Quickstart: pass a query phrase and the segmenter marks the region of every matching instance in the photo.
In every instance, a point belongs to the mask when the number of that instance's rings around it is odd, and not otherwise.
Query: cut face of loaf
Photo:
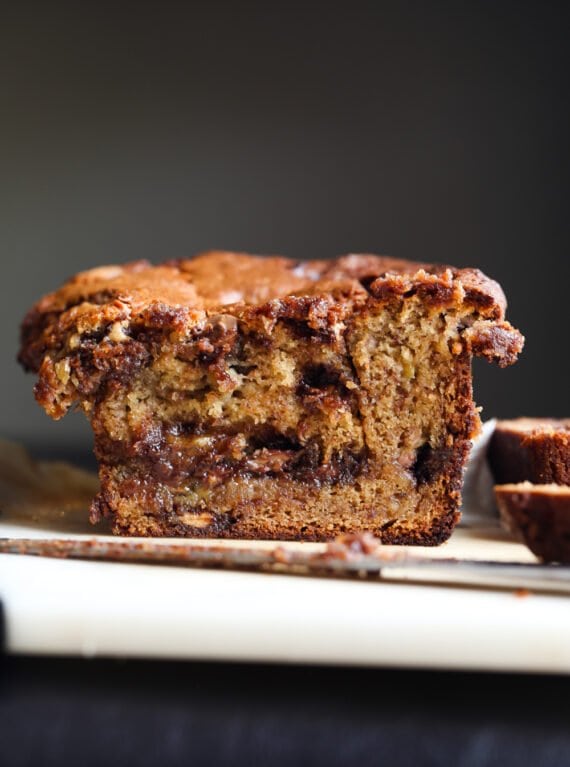
[[[504,321],[504,298],[498,286],[475,270],[455,270],[370,256],[349,256],[333,261],[300,262],[227,253],[212,253],[155,268],[143,262],[82,273],[35,306],[24,321],[20,359],[27,368],[40,372],[35,396],[51,416],[58,419],[76,402],[92,422],[102,490],[92,504],[92,520],[108,517],[119,534],[323,540],[345,532],[371,531],[385,542],[433,544],[446,540],[457,521],[463,465],[480,422],[472,400],[471,359],[475,353],[504,365],[512,363],[522,347],[522,336]]]

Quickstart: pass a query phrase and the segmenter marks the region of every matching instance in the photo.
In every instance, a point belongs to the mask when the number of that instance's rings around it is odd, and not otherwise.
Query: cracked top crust
[[[281,316],[298,318],[323,327],[343,321],[349,313],[366,307],[372,300],[376,304],[418,295],[435,308],[469,310],[476,316],[466,335],[474,353],[489,358],[503,366],[513,363],[523,344],[523,338],[504,318],[506,300],[501,287],[478,270],[414,262],[367,254],[351,254],[332,260],[298,261],[282,257],[264,257],[221,251],[215,251],[155,266],[143,260],[119,266],[104,266],[77,274],[56,291],[45,296],[29,311],[22,325],[20,361],[26,369],[38,371],[47,352],[56,353],[68,344],[71,336],[107,328],[109,341],[119,343],[127,338],[131,325],[181,332],[216,317],[245,319],[262,315],[273,321]]]
[[[61,312],[86,300],[102,305],[117,298],[132,305],[133,310],[140,311],[150,304],[163,303],[172,306],[178,305],[199,310],[209,310],[237,303],[256,305],[293,295],[326,293],[341,285],[361,292],[379,278],[383,287],[399,292],[403,286],[429,281],[429,275],[437,275],[444,283],[449,281],[449,272],[455,282],[460,283],[471,300],[488,308],[495,319],[504,314],[506,303],[501,287],[476,269],[457,269],[449,266],[429,264],[367,254],[351,254],[332,260],[298,261],[282,257],[267,257],[222,251],[211,251],[186,259],[169,261],[156,266],[142,260],[120,265],[103,266],[79,273],[66,282],[60,289],[45,296],[34,308],[38,313]]]

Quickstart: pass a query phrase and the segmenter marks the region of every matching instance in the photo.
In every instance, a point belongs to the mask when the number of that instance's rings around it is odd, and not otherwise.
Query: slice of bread
[[[534,554],[544,561],[548,562],[555,561],[570,564],[570,487],[566,485],[547,484],[541,485],[527,482],[495,486],[495,496],[503,524],[512,532],[521,537]]]
[[[496,484],[514,483],[529,481],[538,484],[554,484],[570,485],[570,419],[524,418],[498,421],[489,448],[488,458]]]
[[[495,481],[495,496],[503,524],[512,532],[520,536],[531,550],[544,561],[570,562],[570,419],[526,418],[499,421],[490,444],[488,458]]]

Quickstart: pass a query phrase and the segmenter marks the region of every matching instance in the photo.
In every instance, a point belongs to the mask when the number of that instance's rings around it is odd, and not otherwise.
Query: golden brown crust
[[[44,297],[34,308],[41,314],[64,311],[85,301],[96,303],[102,306],[118,298],[130,304],[135,312],[143,311],[148,305],[158,303],[197,309],[216,309],[233,303],[258,304],[287,296],[326,293],[333,283],[360,283],[380,279],[384,285],[392,285],[395,292],[405,289],[417,289],[424,283],[440,282],[449,286],[448,272],[454,281],[462,286],[468,301],[483,308],[487,317],[498,319],[504,315],[506,304],[504,294],[499,285],[477,270],[452,268],[444,265],[433,265],[368,254],[353,254],[333,260],[297,261],[282,257],[264,257],[221,251],[198,254],[195,258],[171,261],[155,266],[145,261],[132,262],[121,266],[103,266],[77,274],[58,290]],[[439,277],[434,281],[429,275]]]
[[[477,270],[424,264],[379,256],[355,254],[330,261],[312,261],[300,262],[280,257],[260,257],[228,252],[209,252],[190,259],[168,262],[157,267],[141,261],[119,266],[101,267],[77,274],[58,290],[42,298],[27,315],[22,326],[22,341],[19,359],[26,369],[38,371],[46,351],[59,348],[73,330],[80,333],[91,328],[95,331],[116,322],[153,327],[158,322],[164,328],[174,329],[203,321],[206,316],[219,313],[244,314],[253,310],[271,313],[297,309],[300,297],[341,302],[343,297],[350,303],[364,303],[368,292],[377,300],[386,301],[417,293],[444,307],[471,305],[482,321],[498,321],[504,318],[506,302],[500,286]],[[510,365],[522,347],[522,336],[507,323],[501,323],[501,330],[493,325],[490,330],[482,324],[472,336],[473,352]]]

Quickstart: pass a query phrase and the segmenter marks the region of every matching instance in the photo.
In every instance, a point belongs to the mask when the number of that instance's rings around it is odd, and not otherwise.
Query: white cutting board
[[[21,653],[285,662],[563,673],[570,673],[570,601],[568,597],[466,588],[205,570],[166,566],[52,559],[0,554],[0,596],[5,614],[7,652]],[[446,544],[437,548],[413,549],[431,556],[534,562],[534,556],[522,545],[509,538],[492,518],[473,516],[468,526],[460,526]],[[24,504],[15,514],[5,510],[0,517],[0,537],[94,537],[83,508],[31,512]],[[318,549],[320,544],[284,544]]]

